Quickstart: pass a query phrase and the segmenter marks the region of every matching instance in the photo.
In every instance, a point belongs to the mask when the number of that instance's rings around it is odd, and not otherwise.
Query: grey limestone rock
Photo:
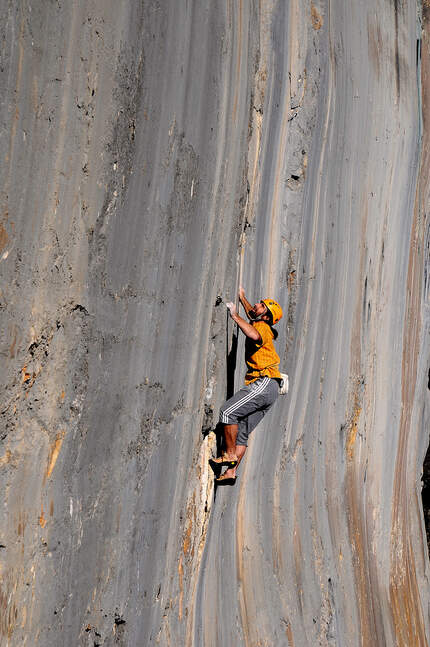
[[[1,382],[0,643],[6,647],[170,646],[316,647],[424,647],[429,641],[429,565],[421,497],[421,473],[429,438],[429,227],[429,6],[410,0],[284,0],[215,2],[206,0],[0,1],[0,132],[3,163],[0,168]],[[233,299],[241,280],[251,300],[273,295],[285,308],[276,345],[291,386],[254,433],[235,488],[215,488],[207,459],[216,452],[216,419],[228,386],[240,386],[244,373],[242,339],[235,352],[233,323],[227,319],[225,301]]]

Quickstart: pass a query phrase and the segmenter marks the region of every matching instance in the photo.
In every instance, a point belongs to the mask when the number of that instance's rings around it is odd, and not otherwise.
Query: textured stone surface
[[[322,1],[168,1],[1,2],[0,133],[3,155],[0,196],[1,417],[0,644],[41,646],[160,645],[269,647],[427,645],[429,637],[429,565],[420,495],[422,466],[428,445],[429,267],[429,71],[428,8],[409,0]],[[231,347],[233,330],[220,299],[233,298],[241,277],[251,300],[271,293],[285,306],[277,347],[290,378],[291,389],[254,433],[236,487],[214,490],[207,459],[217,447],[213,431],[227,387],[226,351]],[[239,387],[244,374],[240,339],[234,383]]]

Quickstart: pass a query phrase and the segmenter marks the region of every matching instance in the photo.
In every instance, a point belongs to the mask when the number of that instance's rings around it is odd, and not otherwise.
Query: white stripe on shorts
[[[224,424],[228,424],[228,416],[232,413],[238,408],[250,400],[256,395],[258,395],[262,393],[270,381],[271,378],[264,376],[262,384],[257,387],[254,391],[251,391],[241,399],[234,403],[227,409],[223,412],[222,421]]]

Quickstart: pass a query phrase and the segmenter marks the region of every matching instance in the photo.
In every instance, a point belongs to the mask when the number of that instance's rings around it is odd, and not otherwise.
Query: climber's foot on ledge
[[[217,478],[215,478],[215,482],[219,485],[234,485],[236,481],[236,475],[232,474],[230,469],[226,471],[226,472]]]
[[[235,454],[227,455],[224,451],[221,456],[217,458],[212,458],[210,459],[210,463],[212,463],[218,466],[227,466],[230,468],[235,467],[238,461],[238,459],[236,455]]]

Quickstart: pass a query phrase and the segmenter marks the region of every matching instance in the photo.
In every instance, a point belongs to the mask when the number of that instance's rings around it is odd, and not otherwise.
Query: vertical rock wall
[[[1,439],[0,632],[2,645],[149,645],[340,646],[427,645],[429,634],[428,558],[420,499],[420,474],[428,443],[428,116],[428,8],[412,1],[218,2],[29,2],[2,2],[1,9],[0,127],[3,155],[0,202],[1,340]],[[236,487],[214,490],[207,459],[217,448],[213,431],[227,386],[227,353],[231,348],[233,330],[220,299],[233,298],[241,275],[250,299],[272,294],[285,307],[277,347],[292,388],[254,433]],[[240,339],[234,380],[241,385],[243,343]]]

